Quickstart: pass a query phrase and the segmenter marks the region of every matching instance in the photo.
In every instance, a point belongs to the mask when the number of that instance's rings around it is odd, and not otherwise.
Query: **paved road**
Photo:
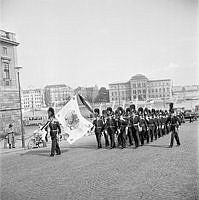
[[[4,200],[8,199],[13,200],[43,199],[54,200],[89,200],[102,199],[107,200],[111,199],[120,200],[146,199],[157,200],[163,199],[174,200],[180,199],[193,200],[199,199],[199,195],[198,153],[197,146],[199,142],[197,135],[198,122],[183,124],[180,131],[180,139],[182,144],[179,148],[174,145],[173,149],[168,148],[170,137],[169,135],[165,136],[150,144],[136,149],[130,148],[122,149],[103,149],[97,150],[94,136],[84,137],[72,146],[62,143],[62,150],[63,152],[61,156],[49,157],[49,148],[26,151],[20,151],[13,153],[1,154],[1,199]]]

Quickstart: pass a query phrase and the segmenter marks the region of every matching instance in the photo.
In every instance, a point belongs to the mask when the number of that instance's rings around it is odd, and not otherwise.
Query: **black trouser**
[[[95,133],[97,142],[98,148],[102,148],[101,139],[101,137],[102,133],[100,129],[97,129],[96,131],[95,129]]]
[[[149,130],[147,131],[149,131],[149,135],[151,139],[151,142],[153,142],[154,132],[154,126],[149,126]]]
[[[158,130],[157,126],[155,126],[154,129],[154,136],[155,140],[157,140]]]
[[[111,146],[111,148],[115,148],[115,130],[116,132],[115,128],[111,128],[109,127],[107,131],[110,138]]]
[[[159,138],[162,137],[162,130],[160,126],[157,128],[158,132],[158,136]]]
[[[54,155],[56,150],[56,154],[61,154],[60,148],[56,137],[52,137],[54,138],[51,138],[52,142],[51,149],[51,155]]]
[[[146,130],[145,132],[145,136],[147,143],[149,143],[150,137],[150,132]]]
[[[133,145],[132,139],[133,141],[132,131],[132,127],[128,127],[128,129],[127,136],[129,141],[129,145]]]
[[[171,126],[171,138],[170,145],[172,148],[174,139],[174,137],[177,143],[177,145],[180,145],[180,142],[178,134],[176,130],[176,127],[174,126],[175,127]]]
[[[138,127],[134,126],[132,128],[132,135],[135,142],[135,147],[138,147],[139,145],[139,140]]]
[[[125,127],[121,127],[123,128],[120,128],[120,132],[118,136],[118,138],[119,138],[121,143],[120,143],[123,149],[124,148],[126,147],[126,132]]]
[[[105,141],[105,147],[109,146],[109,143],[108,134],[104,132],[103,133]]]
[[[141,145],[144,145],[144,137],[145,131],[143,130],[141,131],[139,131],[139,140],[140,138]]]

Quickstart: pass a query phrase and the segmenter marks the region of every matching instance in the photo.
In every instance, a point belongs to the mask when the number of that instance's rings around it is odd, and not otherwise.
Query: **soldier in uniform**
[[[118,110],[118,138],[120,138],[121,146],[122,149],[126,147],[126,129],[127,123],[123,117],[124,111],[122,107],[119,107]]]
[[[105,141],[105,147],[108,147],[109,145],[109,141],[107,132],[104,130],[103,129],[103,133]],[[107,123],[106,122],[107,116],[106,110],[102,110],[102,116],[103,124]]]
[[[130,120],[131,116],[131,113],[130,108],[127,108],[126,110],[126,114],[124,118],[125,118],[127,124],[126,131],[127,133],[126,134],[129,141],[129,146],[132,146],[133,144],[132,128],[132,124]]]
[[[102,133],[104,129],[104,124],[102,119],[99,114],[101,114],[98,112],[100,112],[98,108],[95,108],[94,111],[95,118],[93,122],[93,124],[95,128],[95,133],[98,147],[99,148],[97,149],[102,148],[101,139]]]
[[[152,109],[152,115],[154,122],[154,139],[157,140],[158,130],[158,122],[157,117],[155,111],[155,109]]]
[[[173,147],[173,143],[174,139],[174,137],[176,141],[178,146],[180,145],[180,142],[177,130],[177,126],[179,125],[179,120],[175,114],[173,108],[170,108],[170,114],[166,122],[166,123],[170,123],[171,131],[171,139],[169,147],[171,148]]]
[[[132,113],[132,115],[130,119],[132,126],[132,133],[135,143],[135,147],[136,149],[139,145],[139,137],[138,128],[139,118],[138,114],[135,109],[131,109]],[[134,104],[133,107],[134,108],[135,108]]]
[[[147,108],[145,108],[144,111],[144,117],[146,124],[146,128],[145,137],[148,145],[150,137],[150,136],[148,124],[149,124],[149,116],[148,118],[149,112]]]
[[[152,116],[152,114],[149,110],[148,119],[148,128],[150,129],[148,129],[150,137],[151,137],[151,142],[153,142],[154,135],[154,131],[155,127],[154,120]]]
[[[55,153],[55,151],[57,155],[61,155],[60,146],[59,148],[58,138],[61,132],[61,128],[59,123],[57,119],[56,120],[54,110],[51,106],[48,110],[49,123],[47,127],[46,128],[47,131],[49,126],[50,132],[50,134],[52,143],[51,148],[51,152],[50,156],[53,157]]]
[[[147,127],[146,122],[144,117],[143,108],[141,107],[138,109],[139,113],[139,118],[140,116],[139,123],[139,129],[138,127],[139,131],[139,136],[141,144],[142,147],[144,144],[144,140],[146,133]]]
[[[111,149],[116,147],[115,142],[115,136],[117,128],[116,120],[112,117],[114,116],[112,116],[113,112],[111,107],[108,107],[107,110],[107,119],[105,125],[105,129],[107,132],[110,138],[111,145]]]

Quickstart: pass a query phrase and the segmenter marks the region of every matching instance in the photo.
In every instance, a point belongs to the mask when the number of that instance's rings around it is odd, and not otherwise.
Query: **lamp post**
[[[19,94],[20,110],[20,116],[21,126],[21,130],[22,136],[21,134],[22,138],[21,137],[22,140],[22,148],[25,148],[24,133],[23,124],[22,109],[21,96],[21,92],[20,79],[19,72],[21,68],[22,70],[22,67],[15,67],[15,68],[17,72],[18,83],[19,91],[18,90]]]

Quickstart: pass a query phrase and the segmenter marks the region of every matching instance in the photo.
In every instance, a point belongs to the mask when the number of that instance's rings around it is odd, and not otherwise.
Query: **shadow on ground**
[[[165,148],[169,148],[169,145],[152,145],[146,144],[148,145],[144,145],[147,146],[152,147]]]
[[[20,156],[30,155],[34,155],[43,156],[49,157],[50,153],[50,149],[47,149],[43,150],[39,149],[37,150],[31,150],[25,153],[20,154]],[[68,152],[68,149],[64,149],[63,151],[61,148],[61,152],[64,153]]]

